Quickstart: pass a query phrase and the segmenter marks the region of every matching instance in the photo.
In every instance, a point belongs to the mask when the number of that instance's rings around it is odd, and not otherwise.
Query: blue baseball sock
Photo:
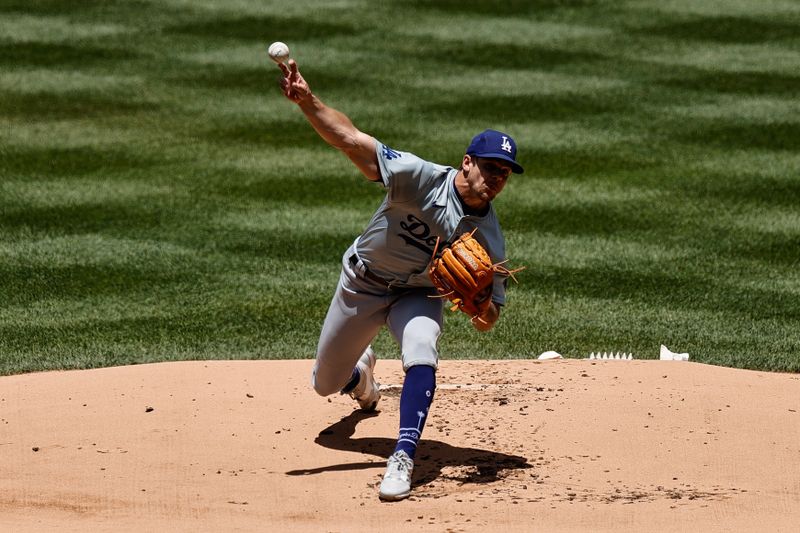
[[[344,394],[350,393],[358,384],[360,380],[360,372],[358,368],[354,368],[350,379],[348,383],[341,389],[341,393]]]
[[[406,373],[400,400],[400,427],[398,440],[395,451],[404,450],[413,460],[416,450],[435,391],[436,381],[435,368],[425,365],[410,367]]]

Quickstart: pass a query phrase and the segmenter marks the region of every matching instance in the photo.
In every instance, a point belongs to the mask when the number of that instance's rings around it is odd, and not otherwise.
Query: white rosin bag
[[[689,361],[689,353],[676,353],[669,350],[663,343],[660,347],[660,360]]]

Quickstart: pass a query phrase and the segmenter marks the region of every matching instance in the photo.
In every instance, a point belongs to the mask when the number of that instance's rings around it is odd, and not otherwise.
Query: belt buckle
[[[355,254],[351,255],[349,260],[354,269],[359,278],[365,279],[368,278],[367,273],[366,266],[362,260]]]

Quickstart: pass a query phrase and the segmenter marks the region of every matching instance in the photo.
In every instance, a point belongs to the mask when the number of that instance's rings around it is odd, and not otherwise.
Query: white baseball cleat
[[[351,397],[357,401],[362,410],[367,411],[374,411],[381,396],[379,389],[379,383],[374,379],[373,372],[376,362],[376,357],[372,348],[368,346],[358,361],[356,365],[361,376],[359,382],[353,390],[349,393]]]
[[[396,501],[404,499],[410,495],[411,489],[411,477],[414,465],[413,461],[405,451],[400,450],[394,453],[387,461],[387,468],[380,486],[379,495],[380,499],[390,501]]]

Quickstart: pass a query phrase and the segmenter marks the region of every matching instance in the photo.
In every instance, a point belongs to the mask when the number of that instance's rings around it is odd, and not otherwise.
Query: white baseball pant
[[[340,391],[350,380],[354,366],[366,348],[379,332],[382,326],[386,325],[401,348],[402,361],[404,370],[416,365],[427,365],[436,369],[438,365],[437,344],[442,324],[443,305],[434,288],[392,289],[377,281],[366,276],[363,263],[355,256],[354,245],[344,253],[339,282],[322,327],[312,377],[312,384],[317,393],[324,396]]]

